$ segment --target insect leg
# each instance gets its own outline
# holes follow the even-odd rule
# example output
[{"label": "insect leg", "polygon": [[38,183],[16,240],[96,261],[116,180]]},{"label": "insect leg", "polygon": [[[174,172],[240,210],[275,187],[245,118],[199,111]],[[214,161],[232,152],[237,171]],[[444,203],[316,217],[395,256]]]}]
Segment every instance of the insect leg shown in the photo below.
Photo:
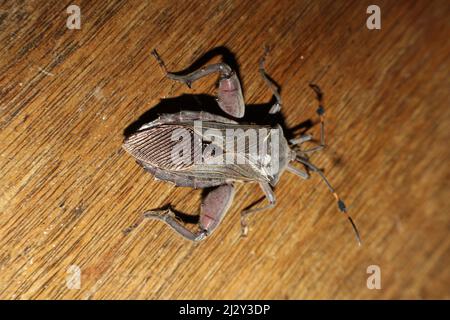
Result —
[{"label": "insect leg", "polygon": [[326,146],[325,143],[325,135],[324,120],[325,110],[322,103],[323,99],[323,94],[321,90],[318,86],[314,84],[310,84],[310,87],[314,90],[316,94],[316,98],[319,102],[319,106],[316,111],[320,119],[320,140],[319,145],[313,147],[309,149],[303,150],[302,149],[302,153],[312,153],[316,151],[322,150]]},{"label": "insect leg", "polygon": [[[269,204],[265,206],[258,208],[252,208],[242,211],[241,216],[241,225],[242,235],[245,236],[248,234],[247,216],[252,213],[259,212],[264,210],[273,208],[275,206],[276,202],[275,194],[269,184],[265,182],[260,182],[259,184],[265,195],[265,198],[267,198],[269,202]],[[251,207],[255,205],[261,201],[265,199],[263,198],[250,206]]]},{"label": "insect leg", "polygon": [[235,117],[240,118],[244,116],[245,106],[240,82],[235,72],[231,69],[229,65],[225,63],[220,63],[208,65],[190,73],[185,75],[180,75],[168,72],[164,63],[156,51],[153,49],[152,54],[156,59],[158,63],[167,77],[173,80],[183,82],[190,88],[195,81],[210,74],[218,72],[220,73],[220,77],[218,93],[218,103],[222,110]]},{"label": "insect leg", "polygon": [[310,175],[306,172],[299,169],[289,164],[288,164],[286,168],[286,170],[287,170],[292,173],[306,180],[310,178]]},{"label": "insect leg", "polygon": [[232,69],[225,63],[212,64],[204,67],[185,75],[180,75],[167,71],[165,64],[155,49],[152,52],[152,54],[155,58],[165,74],[169,78],[173,80],[182,82],[186,84],[190,89],[193,82],[212,73],[220,72],[222,78],[229,78],[233,73]]},{"label": "insect leg", "polygon": [[311,141],[313,137],[312,136],[308,134],[303,134],[305,135],[301,135],[300,137],[289,140],[290,143],[292,144],[299,145],[305,142],[310,141]]},{"label": "insect leg", "polygon": [[269,52],[269,51],[268,47],[265,47],[265,50],[263,55],[260,60],[259,67],[259,71],[263,79],[267,86],[269,86],[269,87],[273,94],[276,100],[276,102],[271,108],[269,111],[269,114],[273,114],[278,112],[281,110],[282,104],[282,100],[280,95],[278,86],[275,83],[267,74],[265,68],[265,61],[266,57]]},{"label": "insect leg", "polygon": [[177,220],[175,213],[170,208],[162,210],[154,210],[145,212],[143,217],[147,218],[161,220],[167,224],[180,235],[186,239],[193,241],[201,241],[215,230],[228,210],[234,195],[234,187],[230,184],[219,186],[208,193],[204,199],[201,206],[201,211],[198,226],[199,224],[199,231],[193,232],[186,228],[181,222]]},{"label": "insect leg", "polygon": [[226,184],[217,187],[208,193],[203,200],[201,207],[200,221],[199,222],[201,228],[206,231],[208,235],[212,233],[217,227],[220,223],[227,212],[233,200],[234,196],[234,186],[231,184]]},{"label": "insect leg", "polygon": [[205,230],[200,230],[193,232],[188,229],[181,224],[177,219],[173,211],[169,208],[164,210],[154,210],[148,211],[143,214],[145,218],[154,219],[159,220],[164,222],[168,225],[176,232],[183,237],[188,240],[194,241],[198,241],[202,240],[206,237],[207,233]]},{"label": "insect leg", "polygon": [[347,215],[347,218],[351,224],[353,229],[355,233],[355,235],[359,245],[361,245],[361,240],[359,232],[353,220],[349,214],[348,215],[347,209],[345,204],[340,198],[337,193],[321,170],[311,163],[306,159],[301,157],[297,157],[296,160],[301,163],[308,167],[310,170],[317,173],[325,183],[337,202],[339,210]]}]

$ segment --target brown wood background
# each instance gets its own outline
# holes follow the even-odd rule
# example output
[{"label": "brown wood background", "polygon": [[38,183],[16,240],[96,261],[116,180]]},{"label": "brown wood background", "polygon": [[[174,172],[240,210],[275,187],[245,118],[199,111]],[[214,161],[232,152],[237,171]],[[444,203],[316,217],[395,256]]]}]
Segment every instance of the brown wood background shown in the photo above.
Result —
[{"label": "brown wood background", "polygon": [[[366,9],[373,1],[37,1],[0,1],[0,105],[1,109],[0,258],[0,297],[6,299],[94,299],[115,298],[160,299],[176,298],[285,299],[312,298],[450,298],[449,143],[450,116],[449,103],[450,5],[448,1],[376,1],[381,8],[382,30],[366,29]],[[177,209],[192,213],[198,212],[201,191],[181,188],[153,180],[121,148],[124,130],[159,102],[160,98],[192,93],[215,94],[215,76],[201,81],[191,90],[165,79],[149,52],[156,47],[171,70],[181,70],[212,49],[235,54],[248,104],[267,103],[271,95],[256,71],[264,43],[273,47],[267,62],[268,73],[282,85],[286,126],[293,127],[315,116],[316,101],[307,83],[317,82],[326,94],[328,149],[311,160],[324,169],[345,200],[362,233],[364,245],[358,248],[350,227],[337,210],[333,199],[317,176],[306,182],[286,172],[276,189],[277,208],[251,217],[249,237],[240,239],[239,212],[263,194],[255,185],[239,185],[234,204],[218,230],[206,241],[196,244],[184,241],[164,225],[155,221],[144,221],[127,235],[122,231],[139,220],[141,212],[172,202]],[[67,5],[78,4],[82,12],[81,30],[66,29]],[[366,286],[368,265],[378,265],[381,269],[382,290],[369,290]],[[81,268],[81,289],[66,288],[67,269],[73,264]],[[318,125],[310,130],[318,135]],[[220,55],[210,61],[221,61]]]}]

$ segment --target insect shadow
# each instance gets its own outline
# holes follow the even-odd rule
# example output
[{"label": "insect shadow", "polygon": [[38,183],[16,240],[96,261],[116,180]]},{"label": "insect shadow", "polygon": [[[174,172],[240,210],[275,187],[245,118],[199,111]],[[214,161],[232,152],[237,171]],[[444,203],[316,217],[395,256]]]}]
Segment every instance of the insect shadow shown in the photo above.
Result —
[{"label": "insect shadow", "polygon": [[[176,97],[161,99],[159,103],[144,113],[135,121],[125,128],[123,133],[125,138],[134,133],[143,125],[156,119],[162,114],[171,113],[175,113],[183,111],[202,111],[227,117],[232,118],[220,109],[214,96],[203,94],[183,94]],[[269,114],[268,112],[274,102],[274,98],[270,102],[258,104],[246,104],[246,115],[241,119],[233,119],[243,123],[252,123],[260,125],[264,124],[269,125],[280,124],[286,137],[290,139],[309,130],[315,124],[310,118],[291,128],[287,128],[284,116],[281,112],[276,114]]]}]

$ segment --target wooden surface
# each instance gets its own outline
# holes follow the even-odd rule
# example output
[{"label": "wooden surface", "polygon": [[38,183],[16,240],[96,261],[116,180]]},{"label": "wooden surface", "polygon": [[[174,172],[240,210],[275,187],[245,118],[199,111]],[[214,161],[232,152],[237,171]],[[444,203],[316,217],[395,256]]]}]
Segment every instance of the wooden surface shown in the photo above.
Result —
[{"label": "wooden surface", "polygon": [[[381,8],[382,30],[366,29],[367,7],[373,1],[222,1],[218,2],[110,1],[77,1],[82,13],[81,30],[66,29],[67,7],[72,1],[2,1],[0,5],[0,105],[1,109],[0,260],[0,297],[6,299],[85,299],[126,298],[147,299],[192,298],[196,299],[403,298],[450,298],[449,143],[450,116],[449,105],[449,1],[375,1]],[[238,185],[234,204],[220,227],[209,239],[197,244],[187,242],[157,221],[144,221],[127,234],[122,231],[139,221],[141,212],[171,203],[178,209],[192,214],[198,211],[201,192],[152,180],[121,147],[125,130],[164,98],[187,94],[215,94],[215,76],[199,81],[192,90],[165,79],[149,52],[156,47],[171,70],[182,70],[213,49],[210,62],[236,59],[248,104],[267,104],[271,96],[256,70],[265,43],[273,47],[267,62],[268,73],[282,86],[286,127],[294,127],[309,119],[315,121],[316,100],[307,83],[318,83],[325,94],[328,150],[313,156],[312,161],[323,169],[342,195],[360,229],[364,244],[358,248],[349,225],[337,210],[334,201],[317,176],[305,182],[287,172],[276,187],[277,208],[251,217],[249,237],[240,238],[239,213],[263,194],[255,185]],[[369,290],[366,285],[368,265],[380,266],[382,290]],[[67,272],[73,264],[81,269],[81,286],[79,290],[66,287]],[[318,126],[313,126],[310,132],[318,136]]]}]

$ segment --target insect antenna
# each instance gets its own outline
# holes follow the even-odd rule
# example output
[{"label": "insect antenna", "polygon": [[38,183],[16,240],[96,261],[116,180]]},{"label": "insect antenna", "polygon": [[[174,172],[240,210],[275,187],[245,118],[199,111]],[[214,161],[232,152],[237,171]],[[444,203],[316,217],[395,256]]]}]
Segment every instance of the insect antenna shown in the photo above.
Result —
[{"label": "insect antenna", "polygon": [[347,209],[345,204],[340,198],[337,193],[328,180],[322,171],[307,160],[307,159],[300,156],[296,156],[295,160],[301,163],[311,170],[312,171],[317,173],[325,183],[332,194],[336,200],[337,201],[339,210],[345,214],[346,214],[347,218],[351,224],[353,229],[355,233],[355,235],[359,245],[363,244],[362,243],[359,231],[350,215],[348,214]]},{"label": "insect antenna", "polygon": [[157,49],[153,49],[151,53],[155,58],[160,67],[165,75],[166,75],[170,72],[168,72],[164,62],[163,61],[156,50]]}]

